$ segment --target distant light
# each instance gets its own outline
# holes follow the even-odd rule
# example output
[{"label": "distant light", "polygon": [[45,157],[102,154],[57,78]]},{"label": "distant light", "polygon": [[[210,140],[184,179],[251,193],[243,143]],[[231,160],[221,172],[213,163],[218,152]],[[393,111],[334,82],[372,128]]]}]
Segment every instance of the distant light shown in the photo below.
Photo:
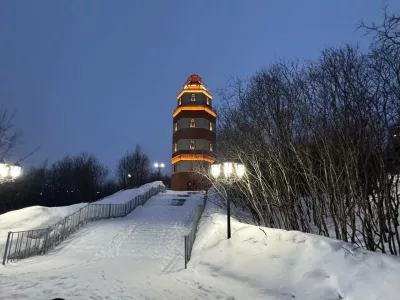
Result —
[{"label": "distant light", "polygon": [[97,192],[98,195],[100,192]]},{"label": "distant light", "polygon": [[128,177],[131,178],[133,176],[130,174],[128,174]]},{"label": "distant light", "polygon": [[157,168],[159,167],[159,164],[158,163],[154,163],[154,167]]},{"label": "distant light", "polygon": [[163,168],[165,167],[164,163],[161,163],[160,167]]}]

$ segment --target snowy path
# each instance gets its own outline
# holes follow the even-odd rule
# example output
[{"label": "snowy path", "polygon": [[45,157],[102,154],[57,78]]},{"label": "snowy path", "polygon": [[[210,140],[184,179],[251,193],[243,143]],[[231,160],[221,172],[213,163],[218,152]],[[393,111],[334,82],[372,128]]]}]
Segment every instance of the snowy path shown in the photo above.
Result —
[{"label": "snowy path", "polygon": [[139,207],[125,218],[100,221],[89,224],[62,244],[45,256],[39,256],[24,260],[16,264],[11,264],[0,270],[0,299],[51,299],[58,296],[69,299],[195,299],[199,292],[184,283],[180,284],[171,274],[183,269],[184,265],[183,248],[183,235],[190,230],[196,205],[201,203],[200,195],[190,195],[183,206],[170,206],[171,200],[179,197],[174,191],[152,197],[144,206]]}]

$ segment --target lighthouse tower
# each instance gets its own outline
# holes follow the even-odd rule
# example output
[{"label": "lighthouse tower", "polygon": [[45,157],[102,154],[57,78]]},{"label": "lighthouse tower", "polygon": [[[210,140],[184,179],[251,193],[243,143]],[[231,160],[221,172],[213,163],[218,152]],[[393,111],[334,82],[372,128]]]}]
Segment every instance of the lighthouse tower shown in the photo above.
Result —
[{"label": "lighthouse tower", "polygon": [[195,170],[200,166],[207,167],[214,162],[213,154],[215,150],[216,136],[216,113],[212,108],[212,95],[208,92],[200,76],[193,74],[190,75],[181,91],[177,96],[177,106],[173,114],[173,138],[172,157],[171,162],[173,166],[173,173],[171,177],[171,186],[172,190],[197,190],[204,189],[205,179],[200,176]]}]

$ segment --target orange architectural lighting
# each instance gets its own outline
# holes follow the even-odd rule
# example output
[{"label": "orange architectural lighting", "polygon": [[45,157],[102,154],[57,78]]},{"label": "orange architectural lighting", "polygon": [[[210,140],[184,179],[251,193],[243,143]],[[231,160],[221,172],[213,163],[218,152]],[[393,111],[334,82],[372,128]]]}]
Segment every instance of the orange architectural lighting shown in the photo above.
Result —
[{"label": "orange architectural lighting", "polygon": [[181,111],[205,111],[211,115],[215,117],[217,116],[215,112],[209,108],[204,106],[183,106],[185,107],[180,107],[176,110],[174,112],[172,116],[174,117],[178,115]]},{"label": "orange architectural lighting", "polygon": [[205,161],[211,163],[212,163],[215,161],[212,157],[205,155],[184,154],[183,154],[175,156],[171,159],[171,163],[174,164],[180,161]]},{"label": "orange architectural lighting", "polygon": [[212,99],[212,95],[205,90],[200,88],[200,86],[191,86],[193,87],[188,87],[182,90],[177,96],[177,98],[179,98],[185,93],[202,93],[204,94],[211,99]]}]

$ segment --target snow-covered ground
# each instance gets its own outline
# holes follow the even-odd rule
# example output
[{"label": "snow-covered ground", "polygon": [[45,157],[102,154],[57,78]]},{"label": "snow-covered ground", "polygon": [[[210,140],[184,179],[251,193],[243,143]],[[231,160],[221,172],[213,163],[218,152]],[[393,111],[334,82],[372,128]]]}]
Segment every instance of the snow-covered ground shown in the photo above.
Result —
[{"label": "snow-covered ground", "polygon": [[198,234],[187,270],[183,270],[183,235],[189,231],[195,207],[202,202],[202,194],[190,195],[183,206],[170,206],[172,199],[179,198],[179,193],[169,191],[153,197],[144,205],[137,208],[125,218],[106,220],[90,223],[46,255],[31,258],[0,268],[0,299],[38,299],[49,300],[57,296],[67,299],[136,299],[140,300],[205,299],[239,300],[244,299],[304,299],[308,300],[333,299],[398,299],[400,292],[400,261],[397,257],[360,250],[339,241],[305,233],[257,227],[232,220],[232,238],[226,241],[226,215],[209,202],[200,223]]},{"label": "snow-covered ground", "polygon": [[53,208],[38,206],[34,206],[16,210],[0,215],[0,253],[1,259],[4,252],[8,231],[21,231],[34,229],[45,228],[56,223],[63,218],[75,212],[86,205],[88,203],[81,203],[63,207],[51,207]]},{"label": "snow-covered ground", "polygon": [[[104,220],[87,224],[79,231],[46,255],[34,257],[0,267],[0,299],[50,299],[61,296],[67,299],[186,299],[197,295],[196,290],[181,284],[181,288],[176,292],[177,281],[170,274],[178,272],[184,268],[183,244],[183,237],[190,229],[193,219],[195,207],[202,202],[202,195],[198,194],[183,198],[179,197],[179,193],[169,191],[152,197],[142,206],[137,207],[131,214],[124,218]],[[186,199],[184,206],[172,206],[172,199]]]},{"label": "snow-covered ground", "polygon": [[226,240],[226,216],[216,207],[209,203],[203,215],[187,272],[183,275],[187,281],[194,277],[202,286],[215,291],[223,291],[227,294],[231,294],[235,299],[338,299],[399,299],[400,289],[400,258],[393,256],[365,251],[340,241],[306,233],[261,227],[245,224],[232,220],[232,236],[231,240]]},{"label": "snow-covered ground", "polygon": [[[72,214],[89,203],[80,203],[75,205],[59,207],[52,207],[34,206],[8,212],[0,215],[0,256],[3,254],[7,238],[8,231],[20,231],[45,228],[54,224],[69,215]],[[95,202],[99,204],[124,204],[139,195],[144,194],[152,188],[158,186],[163,183],[160,180],[155,182],[149,183],[135,189],[122,190],[112,195]]]}]

